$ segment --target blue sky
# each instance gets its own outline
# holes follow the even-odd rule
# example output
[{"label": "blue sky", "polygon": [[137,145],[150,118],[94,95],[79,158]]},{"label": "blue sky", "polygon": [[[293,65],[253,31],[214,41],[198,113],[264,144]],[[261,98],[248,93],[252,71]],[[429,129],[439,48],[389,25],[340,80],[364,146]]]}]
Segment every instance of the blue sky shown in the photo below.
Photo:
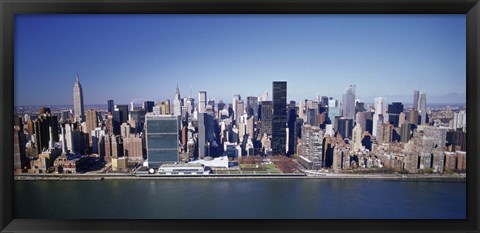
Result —
[{"label": "blue sky", "polygon": [[177,81],[182,96],[188,96],[191,88],[195,99],[199,90],[206,90],[209,98],[230,102],[234,94],[241,94],[243,100],[249,95],[258,96],[267,90],[271,98],[272,80],[288,81],[288,100],[314,99],[319,94],[341,99],[341,95],[351,82],[357,84],[357,99],[366,102],[373,102],[374,97],[384,96],[388,102],[397,101],[412,102],[414,89],[426,90],[428,103],[448,102],[453,103],[465,103],[466,83],[466,30],[465,15],[17,15],[15,19],[15,105],[52,105],[73,103],[72,91],[77,70],[83,87],[85,104],[104,104],[109,99],[114,99],[116,103],[140,102],[144,100],[161,101],[168,98],[172,101]]}]

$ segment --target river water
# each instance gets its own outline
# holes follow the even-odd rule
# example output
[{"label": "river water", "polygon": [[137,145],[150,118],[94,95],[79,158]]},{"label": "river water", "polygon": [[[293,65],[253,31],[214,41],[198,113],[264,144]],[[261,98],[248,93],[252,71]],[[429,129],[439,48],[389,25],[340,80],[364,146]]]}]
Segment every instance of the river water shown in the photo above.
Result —
[{"label": "river water", "polygon": [[427,182],[391,181],[359,179],[181,179],[179,180],[114,180],[92,181],[15,181],[15,218],[66,219],[466,219],[466,182]]}]

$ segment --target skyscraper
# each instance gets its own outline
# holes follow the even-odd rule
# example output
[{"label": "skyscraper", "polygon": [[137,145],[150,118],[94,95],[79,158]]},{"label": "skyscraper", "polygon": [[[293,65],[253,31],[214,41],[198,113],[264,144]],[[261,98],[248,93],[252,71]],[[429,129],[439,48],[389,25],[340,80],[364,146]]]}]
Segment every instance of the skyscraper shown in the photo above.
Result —
[{"label": "skyscraper", "polygon": [[273,100],[272,130],[272,155],[286,155],[286,141],[287,107],[287,82],[283,81],[274,81],[272,90],[273,94],[272,98]]},{"label": "skyscraper", "polygon": [[272,101],[262,101],[260,105],[261,105],[261,109],[260,113],[261,117],[261,136],[263,136],[263,134],[271,135],[272,133],[272,116],[273,110]]},{"label": "skyscraper", "polygon": [[362,142],[363,130],[361,125],[359,124],[357,124],[353,129],[352,136],[353,146],[351,147],[352,151],[356,152],[356,151],[360,150],[362,146]]},{"label": "skyscraper", "polygon": [[233,115],[233,119],[236,120],[237,118],[237,116],[239,116],[243,114],[243,109],[238,115],[237,112],[237,101],[240,101],[241,100],[241,96],[238,94],[236,95],[234,95],[232,101],[232,106],[233,104],[232,108],[234,113]]},{"label": "skyscraper", "polygon": [[74,115],[75,121],[79,121],[80,122],[84,120],[84,107],[83,94],[82,87],[79,81],[79,76],[77,72],[76,77],[76,81],[74,84],[73,90],[74,110]]},{"label": "skyscraper", "polygon": [[205,113],[199,113],[198,116],[198,144],[197,142],[198,148],[198,158],[200,159],[204,159],[204,158],[207,153],[206,133],[206,123],[207,114]]},{"label": "skyscraper", "polygon": [[239,128],[240,116],[242,116],[244,112],[244,102],[241,100],[236,100],[235,105],[234,111],[235,123],[237,126],[237,128]]},{"label": "skyscraper", "polygon": [[14,143],[14,166],[15,172],[20,172],[25,168],[28,166],[28,160],[26,156],[26,149],[25,145],[26,137],[24,133],[23,132],[23,124],[21,118],[15,117],[14,135],[13,139]]},{"label": "skyscraper", "polygon": [[144,101],[143,104],[142,108],[144,108],[142,109],[146,111],[144,112],[153,112],[153,108],[155,104],[154,101]]},{"label": "skyscraper", "polygon": [[157,115],[159,116],[146,116],[146,144],[148,164],[148,168],[157,168],[161,165],[167,163],[171,163],[178,162],[179,160],[178,143],[179,139],[178,135],[179,129],[179,116]]},{"label": "skyscraper", "polygon": [[109,100],[107,101],[108,107],[107,111],[113,114],[114,108],[114,100]]},{"label": "skyscraper", "polygon": [[212,154],[210,153],[209,153],[211,146],[214,142],[215,137],[214,136],[214,114],[211,112],[206,112],[204,113],[199,113],[198,116],[198,155],[199,159],[203,159],[205,156],[209,156]]},{"label": "skyscraper", "polygon": [[139,133],[143,130],[144,122],[145,124],[145,119],[146,111],[142,109],[138,110],[135,110],[130,112],[129,115],[129,119],[135,122],[134,126],[133,124],[132,126],[135,130],[135,133]]},{"label": "skyscraper", "polygon": [[204,113],[206,108],[207,100],[207,92],[205,91],[199,91],[198,96],[199,97],[198,110],[199,113]]},{"label": "skyscraper", "polygon": [[87,109],[86,122],[86,131],[88,135],[88,141],[90,148],[92,145],[92,137],[91,133],[97,126],[98,115],[97,111],[93,110],[94,109],[89,109],[88,111]]},{"label": "skyscraper", "polygon": [[404,105],[400,102],[394,102],[390,105],[388,105],[388,121],[392,123],[394,127],[397,127],[399,124],[400,118],[400,114],[401,112],[402,114]]},{"label": "skyscraper", "polygon": [[414,95],[413,104],[413,108],[418,110],[419,93],[419,91],[418,90],[414,90]]},{"label": "skyscraper", "polygon": [[343,138],[350,138],[352,137],[353,125],[353,119],[344,117],[340,117],[342,118],[339,118],[337,123],[336,123],[338,130],[337,130],[339,134],[341,134]]},{"label": "skyscraper", "polygon": [[297,117],[296,105],[295,101],[290,101],[290,102],[288,106],[288,113],[287,118],[288,124],[287,122],[288,128],[288,151],[287,153],[289,156],[294,154],[295,149],[296,145],[295,134],[295,125]]},{"label": "skyscraper", "polygon": [[[361,129],[364,131],[366,131],[367,127],[366,128],[367,120],[367,112],[358,112],[356,115],[356,125],[360,125]],[[363,132],[362,133],[363,135]]]},{"label": "skyscraper", "polygon": [[120,111],[121,117],[120,125],[122,123],[124,123],[128,121],[129,110],[128,112],[128,105],[116,105],[115,107],[115,111]]},{"label": "skyscraper", "polygon": [[120,134],[120,128],[121,124],[127,122],[128,118],[128,105],[116,105],[113,114],[113,122],[112,127],[113,125],[113,134],[118,135]]},{"label": "skyscraper", "polygon": [[161,111],[163,115],[169,115],[171,114],[170,107],[170,101],[171,100],[167,99],[166,100],[161,102],[161,109],[162,109]]},{"label": "skyscraper", "polygon": [[356,90],[356,86],[355,84],[351,84],[345,91],[342,97],[342,104],[343,116],[347,118],[354,119],[355,117],[355,100]]},{"label": "skyscraper", "polygon": [[130,102],[130,107],[129,111],[133,111],[134,109],[134,102]]},{"label": "skyscraper", "polygon": [[334,100],[333,97],[330,97],[328,101],[328,107],[338,107],[338,102],[335,98]]},{"label": "skyscraper", "polygon": [[195,107],[195,102],[194,98],[190,98],[190,97],[188,98],[184,98],[184,107],[188,108],[187,109],[187,112],[189,115],[192,114],[192,113],[195,108],[194,105]]},{"label": "skyscraper", "polygon": [[418,124],[419,113],[417,109],[414,109],[409,112],[409,123],[414,125],[417,126]]},{"label": "skyscraper", "polygon": [[378,130],[377,126],[380,124],[383,124],[383,121],[379,123],[380,117],[380,115],[385,116],[387,111],[385,98],[379,97],[377,98],[375,98],[375,112],[373,118],[373,136],[378,137],[380,136],[378,134],[377,136]]},{"label": "skyscraper", "polygon": [[401,127],[401,142],[407,142],[409,141],[411,137],[410,138],[411,133],[410,132],[411,128],[410,123],[406,122],[407,123],[403,123]]},{"label": "skyscraper", "polygon": [[45,149],[50,148],[51,144],[59,141],[58,132],[58,123],[57,116],[53,116],[48,108],[48,110],[40,110],[41,114],[39,116],[34,122],[35,145],[36,151],[39,155]]},{"label": "skyscraper", "polygon": [[383,124],[382,124],[380,129],[379,136],[377,139],[378,143],[388,143],[392,142],[393,129],[393,125],[389,123],[385,123]]},{"label": "skyscraper", "polygon": [[421,91],[418,103],[418,107],[421,118],[421,125],[425,125],[426,123],[426,110],[427,112],[426,105],[426,93],[423,91]]},{"label": "skyscraper", "polygon": [[406,116],[404,112],[401,112],[399,115],[399,119],[398,126],[393,126],[396,127],[402,127],[402,126],[406,119]]},{"label": "skyscraper", "polygon": [[258,106],[258,98],[253,96],[248,96],[247,99],[247,107],[248,105],[247,114],[250,116],[254,116],[254,119],[259,119],[257,118]]},{"label": "skyscraper", "polygon": [[179,116],[183,115],[182,114],[182,99],[180,97],[180,92],[177,83],[177,85],[173,102],[174,114],[174,115]]},{"label": "skyscraper", "polygon": [[366,111],[365,107],[365,103],[363,102],[356,102],[355,107],[355,113],[362,112]]},{"label": "skyscraper", "polygon": [[323,96],[322,95],[321,100],[322,107],[324,107],[328,106],[329,98],[327,96]]}]

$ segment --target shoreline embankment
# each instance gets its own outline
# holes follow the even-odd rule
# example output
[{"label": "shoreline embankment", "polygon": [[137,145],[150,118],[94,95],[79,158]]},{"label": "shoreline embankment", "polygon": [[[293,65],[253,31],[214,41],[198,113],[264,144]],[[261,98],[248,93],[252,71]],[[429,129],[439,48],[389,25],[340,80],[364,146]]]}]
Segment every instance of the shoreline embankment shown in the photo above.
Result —
[{"label": "shoreline embankment", "polygon": [[302,173],[292,174],[219,174],[197,175],[160,175],[156,174],[148,175],[120,174],[15,174],[14,179],[20,181],[45,180],[72,181],[91,181],[114,180],[150,180],[173,179],[366,179],[392,181],[443,182],[465,182],[467,177],[463,174],[425,174],[427,175],[419,174],[347,174],[325,173],[313,175],[307,175]]}]

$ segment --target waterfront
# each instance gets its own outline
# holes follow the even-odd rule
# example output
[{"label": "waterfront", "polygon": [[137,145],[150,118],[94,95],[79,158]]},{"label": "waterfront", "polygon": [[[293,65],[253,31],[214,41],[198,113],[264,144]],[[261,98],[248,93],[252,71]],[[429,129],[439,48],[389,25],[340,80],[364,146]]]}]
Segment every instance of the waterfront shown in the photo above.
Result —
[{"label": "waterfront", "polygon": [[466,182],[411,182],[368,179],[182,179],[178,180],[105,180],[101,182],[93,181],[15,181],[15,218],[89,219],[464,219],[466,215]]}]

